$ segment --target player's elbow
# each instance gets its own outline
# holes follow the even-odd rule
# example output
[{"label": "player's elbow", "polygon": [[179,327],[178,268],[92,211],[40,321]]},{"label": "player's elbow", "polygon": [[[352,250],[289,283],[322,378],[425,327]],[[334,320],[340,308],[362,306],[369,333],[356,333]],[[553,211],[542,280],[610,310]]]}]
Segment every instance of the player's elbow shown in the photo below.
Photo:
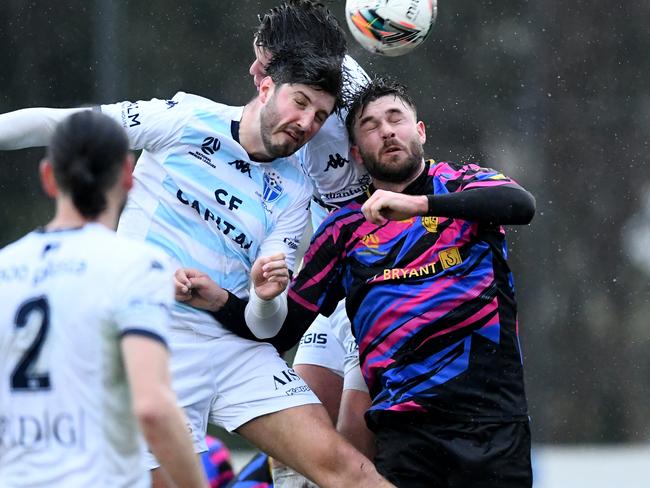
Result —
[{"label": "player's elbow", "polygon": [[530,192],[524,191],[519,198],[521,198],[520,203],[518,215],[518,220],[517,224],[522,225],[529,224],[532,220],[536,212],[536,201],[534,197]]},{"label": "player's elbow", "polygon": [[167,422],[176,407],[175,397],[171,389],[163,388],[159,388],[135,397],[133,404],[133,411],[145,435],[149,432],[154,431]]},{"label": "player's elbow", "polygon": [[525,225],[531,223],[536,211],[536,203],[535,199],[531,193],[521,188],[514,188],[504,187],[499,189],[499,195],[503,200],[506,205],[506,210],[501,216],[495,216],[495,220],[500,224],[513,225]]}]

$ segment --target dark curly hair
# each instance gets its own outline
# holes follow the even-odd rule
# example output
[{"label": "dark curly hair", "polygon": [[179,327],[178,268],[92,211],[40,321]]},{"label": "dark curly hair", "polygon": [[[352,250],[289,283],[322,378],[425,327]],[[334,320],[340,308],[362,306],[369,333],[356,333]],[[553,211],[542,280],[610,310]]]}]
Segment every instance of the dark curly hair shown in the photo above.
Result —
[{"label": "dark curly hair", "polygon": [[292,48],[279,50],[273,57],[266,69],[267,75],[271,77],[276,84],[304,84],[323,91],[335,97],[335,111],[339,111],[343,105],[342,95],[343,75],[340,62],[335,58],[318,56],[309,49],[300,49]]},{"label": "dark curly hair", "polygon": [[269,51],[273,57],[281,51],[299,47],[320,56],[338,58],[341,62],[346,52],[346,39],[343,31],[336,18],[322,2],[310,0],[287,0],[280,5],[271,9],[259,18],[260,23],[254,36],[256,45]]},{"label": "dark curly hair", "polygon": [[363,113],[368,104],[376,100],[385,96],[392,96],[400,99],[417,113],[415,103],[407,92],[407,87],[403,84],[389,78],[379,77],[375,77],[368,83],[359,89],[351,98],[349,109],[346,119],[346,126],[351,143],[355,142],[353,130],[356,118]]}]

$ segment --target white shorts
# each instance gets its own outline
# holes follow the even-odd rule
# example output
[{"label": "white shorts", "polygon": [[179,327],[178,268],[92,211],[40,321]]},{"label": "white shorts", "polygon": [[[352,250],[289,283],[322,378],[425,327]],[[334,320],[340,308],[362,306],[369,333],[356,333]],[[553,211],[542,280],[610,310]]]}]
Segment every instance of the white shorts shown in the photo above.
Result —
[{"label": "white shorts", "polygon": [[319,315],[302,337],[297,350],[293,364],[309,364],[324,367],[344,378],[344,384],[343,389],[354,389],[364,391],[368,391],[360,372],[358,346],[351,330],[351,326],[345,310],[345,301],[341,300],[330,317]]},{"label": "white shorts", "polygon": [[[207,336],[193,330],[172,328],[169,335],[171,353],[170,362],[173,386],[180,406],[184,409],[196,452],[203,452],[207,450],[205,438],[208,423],[218,425],[229,431],[233,431],[248,421],[263,415],[302,405],[320,403],[309,387],[279,355],[276,349],[268,343],[250,341],[227,332],[220,337]],[[159,465],[153,456],[148,455],[149,470]]]}]

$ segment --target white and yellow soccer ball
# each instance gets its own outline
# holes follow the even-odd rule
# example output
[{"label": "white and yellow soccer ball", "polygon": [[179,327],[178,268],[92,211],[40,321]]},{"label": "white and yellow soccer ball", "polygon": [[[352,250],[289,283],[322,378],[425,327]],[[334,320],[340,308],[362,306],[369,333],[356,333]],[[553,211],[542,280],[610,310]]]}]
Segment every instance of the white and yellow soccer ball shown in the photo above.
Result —
[{"label": "white and yellow soccer ball", "polygon": [[398,56],[408,53],[423,42],[429,33],[437,14],[437,0],[346,0],[345,15],[350,32],[358,43],[366,49],[372,52],[387,56]]}]

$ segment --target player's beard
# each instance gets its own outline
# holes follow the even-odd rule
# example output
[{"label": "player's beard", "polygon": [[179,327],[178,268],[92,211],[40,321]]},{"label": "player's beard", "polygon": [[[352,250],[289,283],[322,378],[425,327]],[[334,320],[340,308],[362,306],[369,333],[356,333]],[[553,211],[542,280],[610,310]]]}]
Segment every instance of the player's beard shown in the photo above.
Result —
[{"label": "player's beard", "polygon": [[370,175],[374,178],[380,181],[394,183],[400,183],[412,180],[421,169],[424,154],[423,147],[418,138],[414,137],[406,146],[400,145],[403,151],[393,154],[381,154],[384,148],[397,143],[393,140],[387,141],[379,151],[377,156],[365,151],[359,145],[359,151],[364,165]]},{"label": "player's beard", "polygon": [[[274,92],[266,105],[262,109],[260,115],[260,122],[261,138],[268,157],[273,158],[285,157],[295,153],[305,143],[304,134],[302,130],[290,125],[280,125],[282,115],[277,108],[276,95]],[[288,129],[297,136],[297,140],[290,138],[285,134],[285,142],[273,141],[273,135],[285,129]]]}]

